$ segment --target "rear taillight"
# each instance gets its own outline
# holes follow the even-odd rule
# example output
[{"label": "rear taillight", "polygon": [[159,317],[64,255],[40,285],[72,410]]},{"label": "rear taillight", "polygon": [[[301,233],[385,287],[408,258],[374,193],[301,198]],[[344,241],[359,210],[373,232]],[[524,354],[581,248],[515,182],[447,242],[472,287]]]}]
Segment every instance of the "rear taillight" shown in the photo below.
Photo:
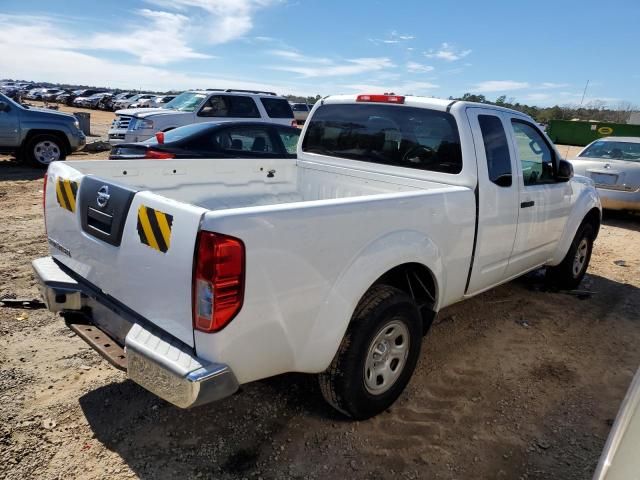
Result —
[{"label": "rear taillight", "polygon": [[175,158],[175,154],[167,152],[157,151],[159,150],[148,149],[145,154],[145,158],[150,159],[171,159]]},{"label": "rear taillight", "polygon": [[374,94],[358,95],[356,101],[359,102],[385,103],[404,104],[406,97],[393,94],[384,94]]},{"label": "rear taillight", "polygon": [[193,321],[195,329],[205,332],[216,332],[224,328],[235,317],[242,307],[244,292],[245,249],[241,240],[223,235],[203,231],[199,233],[196,247],[193,280]]}]

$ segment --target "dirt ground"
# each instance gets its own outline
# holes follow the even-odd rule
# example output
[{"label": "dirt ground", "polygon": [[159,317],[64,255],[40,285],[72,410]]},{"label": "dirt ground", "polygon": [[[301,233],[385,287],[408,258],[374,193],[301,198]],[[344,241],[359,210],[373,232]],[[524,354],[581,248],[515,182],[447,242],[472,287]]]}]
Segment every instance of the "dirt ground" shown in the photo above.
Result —
[{"label": "dirt ground", "polygon": [[[389,411],[366,422],[349,422],[324,404],[313,376],[290,374],[246,385],[237,396],[186,412],[171,406],[126,379],[66,328],[61,318],[47,311],[0,307],[0,479],[206,478],[227,479],[343,478],[508,479],[590,479],[620,403],[640,360],[640,218],[607,214],[583,288],[587,294],[580,296],[544,291],[538,272],[445,310],[423,342],[422,358],[407,390]],[[0,159],[0,297],[38,298],[30,267],[31,259],[47,254],[42,213],[42,173]]]}]

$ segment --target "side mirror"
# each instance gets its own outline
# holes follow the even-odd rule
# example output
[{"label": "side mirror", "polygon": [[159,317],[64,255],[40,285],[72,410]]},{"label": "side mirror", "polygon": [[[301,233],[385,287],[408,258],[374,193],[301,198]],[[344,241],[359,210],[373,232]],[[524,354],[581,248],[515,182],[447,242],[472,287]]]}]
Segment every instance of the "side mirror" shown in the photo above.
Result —
[{"label": "side mirror", "polygon": [[574,173],[573,166],[569,161],[561,159],[559,162],[558,168],[556,176],[556,180],[560,182],[567,182],[573,177]]},{"label": "side mirror", "polygon": [[9,104],[3,101],[0,101],[0,112],[5,112],[10,110],[10,108]]}]

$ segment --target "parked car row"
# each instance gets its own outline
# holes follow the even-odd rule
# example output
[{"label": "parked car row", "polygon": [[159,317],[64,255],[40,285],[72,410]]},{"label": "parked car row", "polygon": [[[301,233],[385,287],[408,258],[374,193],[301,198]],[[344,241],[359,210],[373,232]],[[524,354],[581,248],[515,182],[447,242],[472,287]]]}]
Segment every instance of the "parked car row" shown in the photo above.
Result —
[{"label": "parked car row", "polygon": [[73,89],[54,87],[45,87],[23,82],[5,82],[0,85],[0,92],[17,101],[31,100],[57,103],[71,106],[112,111],[124,108],[158,108],[172,100],[177,95],[161,95],[150,93],[126,92],[114,92],[103,88]]}]

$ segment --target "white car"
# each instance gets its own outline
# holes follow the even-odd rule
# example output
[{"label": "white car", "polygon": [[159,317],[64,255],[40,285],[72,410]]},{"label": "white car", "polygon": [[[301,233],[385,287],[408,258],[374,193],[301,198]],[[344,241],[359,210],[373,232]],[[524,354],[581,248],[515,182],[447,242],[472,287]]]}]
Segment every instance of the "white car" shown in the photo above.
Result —
[{"label": "white car", "polygon": [[305,103],[291,103],[291,105],[295,119],[298,124],[303,124],[307,119],[312,108],[313,107]]},{"label": "white car", "polygon": [[156,96],[152,98],[144,99],[137,101],[128,108],[161,108],[175,98],[178,95],[164,95],[160,96]]},{"label": "white car", "polygon": [[137,94],[127,98],[123,98],[118,100],[114,103],[114,110],[125,109],[131,107],[129,106],[137,102],[153,98],[157,95],[153,94]]},{"label": "white car", "polygon": [[588,145],[574,158],[570,160],[576,173],[589,177],[595,182],[604,208],[616,210],[640,211],[640,137],[605,137],[594,141]]},{"label": "white car", "polygon": [[266,92],[226,89],[228,90],[209,90],[184,92],[160,108],[119,109],[108,133],[109,144],[132,143],[148,140],[158,132],[164,132],[180,126],[203,122],[218,121],[264,121],[292,126],[296,125],[291,108],[287,100],[270,92]]},{"label": "white car", "polygon": [[[75,314],[71,328],[137,383],[179,407],[197,406],[233,394],[239,385],[286,372],[317,373],[324,398],[339,411],[360,420],[386,410],[404,390],[419,358],[422,339],[439,310],[545,265],[549,280],[562,288],[575,288],[584,277],[601,220],[601,206],[592,181],[572,175],[572,169],[528,115],[491,105],[398,95],[344,95],[328,97],[314,108],[297,145],[297,158],[183,159],[54,162],[48,169],[45,194],[46,227],[51,256],[35,260],[33,265],[49,310]],[[267,148],[272,139],[263,137],[259,147]]]}]

